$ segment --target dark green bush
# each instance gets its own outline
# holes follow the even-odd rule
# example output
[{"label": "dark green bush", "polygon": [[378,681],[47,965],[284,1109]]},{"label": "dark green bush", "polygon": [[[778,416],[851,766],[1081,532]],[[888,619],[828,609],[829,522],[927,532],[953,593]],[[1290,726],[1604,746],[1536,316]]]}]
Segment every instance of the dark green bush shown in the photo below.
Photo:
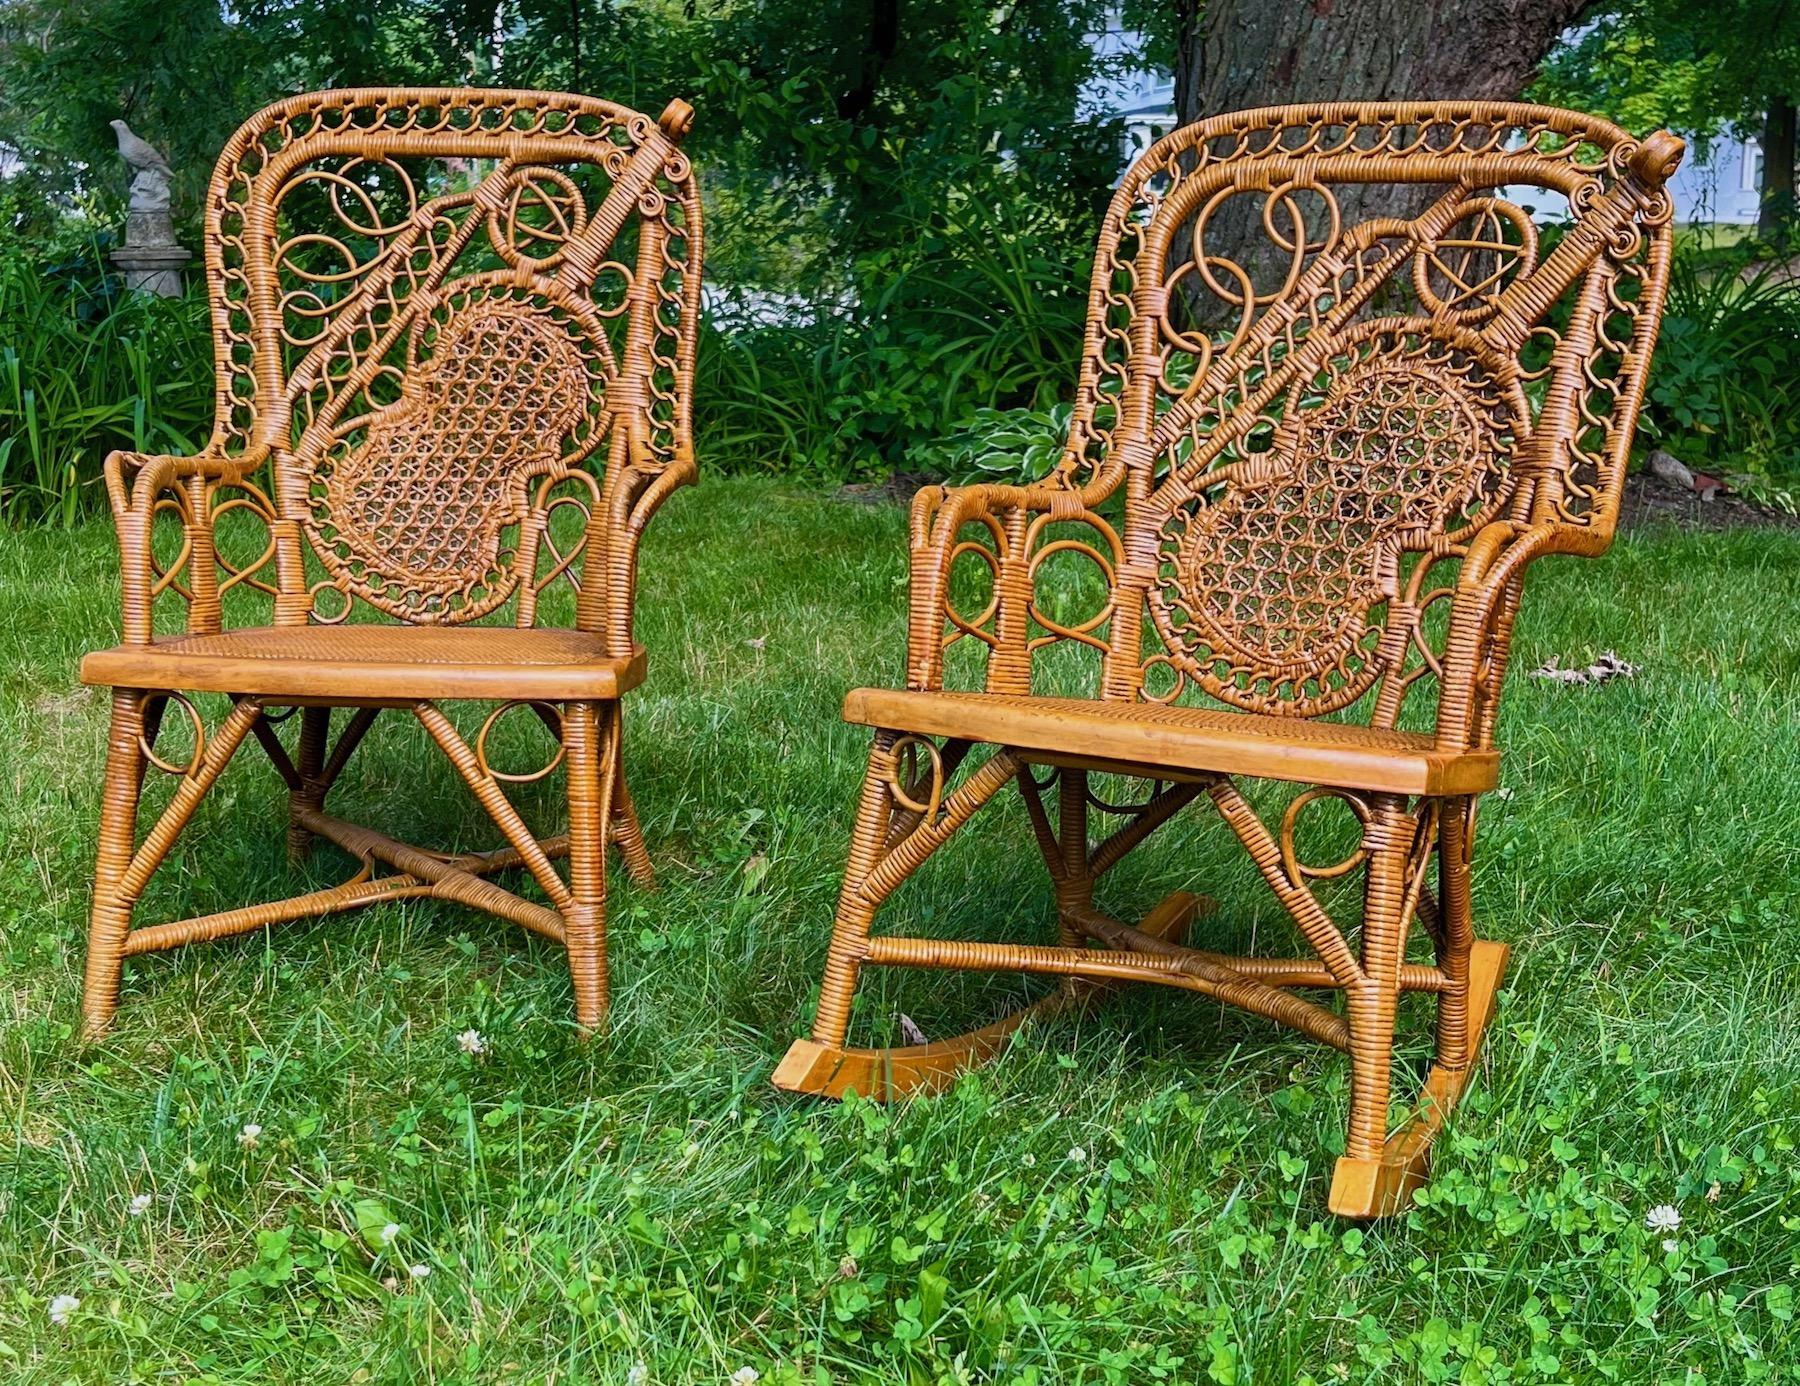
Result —
[{"label": "dark green bush", "polygon": [[[695,407],[698,456],[711,473],[782,472],[835,480],[908,468],[964,480],[1039,476],[1058,456],[1081,338],[1086,228],[1052,215],[971,198],[918,224],[917,235],[855,257],[847,291],[784,322],[708,324],[703,331]],[[91,242],[53,262],[0,257],[0,511],[8,523],[66,523],[101,506],[99,463],[112,448],[185,451],[203,444],[211,425],[212,377],[205,305],[198,291],[173,302],[122,293]],[[1784,274],[1685,250],[1678,258],[1642,423],[1641,438],[1706,471],[1754,474],[1783,487],[1800,473],[1800,294]]]},{"label": "dark green bush", "polygon": [[1800,288],[1781,264],[1750,264],[1740,255],[1724,258],[1691,252],[1677,256],[1642,423],[1644,439],[1668,448],[1690,466],[1713,472],[1746,472],[1784,482],[1800,475]]},{"label": "dark green bush", "polygon": [[72,262],[39,264],[17,257],[0,259],[0,512],[8,523],[70,523],[84,511],[104,506],[98,483],[104,455],[117,448],[185,452],[199,447],[209,434],[212,411],[212,364],[205,305],[197,295],[171,301],[121,291],[116,277],[103,273],[91,246],[85,256]]}]

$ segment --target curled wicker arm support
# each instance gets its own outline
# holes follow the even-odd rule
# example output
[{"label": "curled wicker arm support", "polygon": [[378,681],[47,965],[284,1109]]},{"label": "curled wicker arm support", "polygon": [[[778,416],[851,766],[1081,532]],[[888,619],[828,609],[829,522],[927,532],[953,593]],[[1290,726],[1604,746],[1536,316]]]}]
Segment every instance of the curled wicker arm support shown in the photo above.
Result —
[{"label": "curled wicker arm support", "polygon": [[[238,456],[204,455],[189,457],[114,451],[105,460],[103,472],[121,555],[122,591],[122,639],[127,644],[150,643],[154,599],[181,568],[212,579],[210,490],[219,483],[241,482],[266,462],[268,449],[259,447]],[[182,511],[183,549],[166,574],[158,574],[151,552],[151,531],[156,517],[165,503],[173,503]],[[217,631],[220,619],[216,582],[207,580],[189,603],[188,629],[196,633]]]},{"label": "curled wicker arm support", "polygon": [[690,449],[680,447],[674,462],[660,470],[619,468],[619,479],[600,503],[593,506],[587,524],[582,564],[577,625],[606,635],[612,653],[628,656],[632,648],[633,615],[639,546],[652,517],[671,494],[697,479],[697,466]]},{"label": "curled wicker arm support", "polygon": [[1486,750],[1493,745],[1493,723],[1509,653],[1512,629],[1527,568],[1533,560],[1549,552],[1593,556],[1606,549],[1611,537],[1585,527],[1560,524],[1525,525],[1504,520],[1484,527],[1471,542],[1459,577],[1450,627],[1446,641],[1436,729],[1437,744],[1445,748]]},{"label": "curled wicker arm support", "polygon": [[[1028,531],[1040,519],[1100,522],[1091,509],[1106,493],[1100,488],[1071,489],[1047,485],[1024,486],[978,485],[963,487],[929,486],[917,493],[912,504],[909,527],[910,591],[907,684],[910,689],[934,691],[944,687],[944,651],[953,642],[969,637],[988,647],[985,690],[998,693],[1028,693],[1030,688],[1033,553]],[[967,537],[970,528],[984,529],[993,547],[983,550],[992,572],[992,592],[986,608],[977,614],[959,613],[953,605],[950,588],[957,559],[981,545]]]}]

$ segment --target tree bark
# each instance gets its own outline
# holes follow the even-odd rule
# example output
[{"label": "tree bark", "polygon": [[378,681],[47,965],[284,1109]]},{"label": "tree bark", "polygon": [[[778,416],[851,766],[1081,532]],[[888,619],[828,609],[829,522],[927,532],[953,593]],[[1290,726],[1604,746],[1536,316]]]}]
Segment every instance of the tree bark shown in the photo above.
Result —
[{"label": "tree bark", "polygon": [[900,34],[899,0],[873,0],[869,10],[869,22],[864,45],[857,64],[855,85],[838,94],[836,105],[840,118],[853,125],[862,124],[872,112],[884,69],[897,53]]},{"label": "tree bark", "polygon": [[[1260,106],[1322,100],[1514,99],[1525,89],[1558,36],[1590,7],[1594,0],[1208,0],[1197,22],[1179,23],[1182,52],[1176,59],[1175,109],[1182,125],[1210,115]],[[1193,14],[1192,0],[1175,0],[1179,22]]]},{"label": "tree bark", "polygon": [[1770,100],[1761,135],[1762,171],[1758,219],[1759,239],[1779,244],[1793,234],[1795,213],[1796,109],[1793,103],[1776,96]]},{"label": "tree bark", "polygon": [[[1595,0],[1202,0],[1175,0],[1178,50],[1173,67],[1176,114],[1180,125],[1232,111],[1301,102],[1518,98],[1561,33]],[[1206,253],[1235,259],[1259,281],[1274,253],[1262,230],[1259,202],[1243,197],[1221,210],[1207,232]],[[1412,216],[1429,201],[1435,190],[1397,185],[1341,186],[1336,195],[1346,225],[1377,215]],[[1191,320],[1204,327],[1220,309],[1196,287],[1189,287]],[[1192,240],[1184,230],[1174,241],[1176,259],[1191,253]]]}]

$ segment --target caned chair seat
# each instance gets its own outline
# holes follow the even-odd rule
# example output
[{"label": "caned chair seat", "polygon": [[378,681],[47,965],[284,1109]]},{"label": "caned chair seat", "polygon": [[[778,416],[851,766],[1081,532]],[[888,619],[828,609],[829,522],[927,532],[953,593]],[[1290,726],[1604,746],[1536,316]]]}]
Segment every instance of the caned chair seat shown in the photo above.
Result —
[{"label": "caned chair seat", "polygon": [[1431,736],[1410,732],[1199,707],[979,693],[862,688],[848,694],[843,715],[848,722],[920,735],[997,744],[1037,757],[1155,767],[1158,773],[1183,770],[1259,777],[1380,792],[1430,795],[1479,793],[1497,785],[1498,752],[1437,749]]},{"label": "caned chair seat", "polygon": [[643,681],[645,663],[641,646],[625,657],[607,656],[600,634],[574,629],[360,625],[243,628],[210,635],[181,636],[89,653],[81,664],[85,684],[320,698],[377,699],[472,698],[611,701]]}]

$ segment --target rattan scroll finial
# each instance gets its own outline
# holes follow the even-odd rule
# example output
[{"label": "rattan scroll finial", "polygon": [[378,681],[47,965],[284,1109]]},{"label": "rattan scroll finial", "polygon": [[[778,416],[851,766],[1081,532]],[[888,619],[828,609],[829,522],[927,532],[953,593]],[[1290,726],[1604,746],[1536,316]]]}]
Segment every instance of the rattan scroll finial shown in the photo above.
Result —
[{"label": "rattan scroll finial", "polygon": [[1629,167],[1637,177],[1653,188],[1659,187],[1674,175],[1686,152],[1686,142],[1669,131],[1658,131],[1646,137],[1640,146],[1629,158]]},{"label": "rattan scroll finial", "polygon": [[679,143],[691,130],[695,115],[694,108],[684,100],[677,98],[671,100],[658,118],[658,126],[668,138]]}]

